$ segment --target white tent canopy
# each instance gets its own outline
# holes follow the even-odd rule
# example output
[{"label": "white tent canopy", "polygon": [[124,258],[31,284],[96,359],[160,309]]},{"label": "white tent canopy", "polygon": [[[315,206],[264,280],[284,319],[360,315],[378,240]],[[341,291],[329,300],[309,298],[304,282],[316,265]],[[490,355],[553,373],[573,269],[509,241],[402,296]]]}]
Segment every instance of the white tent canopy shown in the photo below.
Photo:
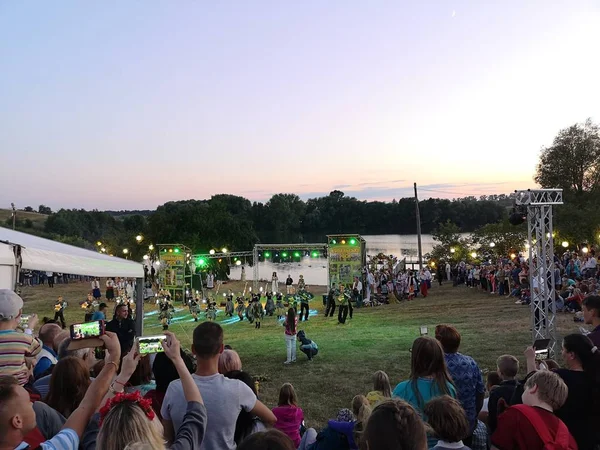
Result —
[{"label": "white tent canopy", "polygon": [[[14,249],[20,245],[21,249],[22,269],[36,270],[101,277],[112,277],[143,278],[144,273],[142,264],[106,255],[31,235],[0,227],[0,271],[5,275],[16,267],[16,259]],[[3,276],[0,276],[0,287],[12,288],[12,286],[4,286],[5,281]]]}]

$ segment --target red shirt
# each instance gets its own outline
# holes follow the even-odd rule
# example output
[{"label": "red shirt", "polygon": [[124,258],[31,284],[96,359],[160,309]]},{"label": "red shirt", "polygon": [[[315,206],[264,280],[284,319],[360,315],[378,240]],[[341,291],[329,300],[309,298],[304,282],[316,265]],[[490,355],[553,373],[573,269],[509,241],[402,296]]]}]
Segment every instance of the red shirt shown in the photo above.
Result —
[{"label": "red shirt", "polygon": [[[533,426],[523,414],[515,408],[508,408],[505,412],[498,416],[498,422],[497,427],[491,438],[492,444],[500,450],[543,450],[544,444]],[[549,429],[551,435],[555,436],[558,426],[561,421],[551,412],[541,408],[535,407],[536,412],[542,417],[543,421]],[[576,450],[577,444],[570,434],[570,447]]]}]

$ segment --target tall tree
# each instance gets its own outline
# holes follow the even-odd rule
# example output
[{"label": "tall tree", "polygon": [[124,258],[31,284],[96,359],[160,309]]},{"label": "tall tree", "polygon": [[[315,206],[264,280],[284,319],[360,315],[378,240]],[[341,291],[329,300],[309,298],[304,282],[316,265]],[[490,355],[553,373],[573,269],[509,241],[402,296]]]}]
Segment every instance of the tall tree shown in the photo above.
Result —
[{"label": "tall tree", "polygon": [[550,147],[543,148],[535,177],[535,181],[544,188],[561,188],[568,193],[580,194],[586,191],[590,191],[598,187],[600,183],[600,128],[589,119],[583,124],[576,124],[559,131]]}]

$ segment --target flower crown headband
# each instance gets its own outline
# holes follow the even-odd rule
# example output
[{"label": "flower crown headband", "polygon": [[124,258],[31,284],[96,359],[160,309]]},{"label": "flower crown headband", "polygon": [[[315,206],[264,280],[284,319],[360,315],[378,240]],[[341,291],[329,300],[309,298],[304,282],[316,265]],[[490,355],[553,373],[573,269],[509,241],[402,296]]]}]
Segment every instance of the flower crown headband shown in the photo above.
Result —
[{"label": "flower crown headband", "polygon": [[136,391],[132,393],[118,393],[113,397],[107,401],[105,405],[99,410],[100,414],[100,424],[101,426],[107,414],[118,404],[128,402],[136,403],[143,411],[150,421],[155,418],[155,413],[153,409],[151,400],[142,397],[139,391]]}]

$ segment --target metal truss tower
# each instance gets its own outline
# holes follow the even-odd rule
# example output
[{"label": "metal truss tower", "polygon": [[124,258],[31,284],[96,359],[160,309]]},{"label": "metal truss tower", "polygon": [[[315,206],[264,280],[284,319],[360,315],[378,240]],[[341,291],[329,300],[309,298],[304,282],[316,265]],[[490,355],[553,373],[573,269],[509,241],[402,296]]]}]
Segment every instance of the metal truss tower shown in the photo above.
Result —
[{"label": "metal truss tower", "polygon": [[563,204],[562,189],[542,189],[538,190],[530,190],[516,191],[515,205],[527,208],[528,237],[529,251],[529,267],[531,299],[531,325],[533,341],[540,339],[550,339],[549,350],[550,355],[554,355],[556,342],[555,299],[555,272],[553,233],[553,215],[552,206]]}]

